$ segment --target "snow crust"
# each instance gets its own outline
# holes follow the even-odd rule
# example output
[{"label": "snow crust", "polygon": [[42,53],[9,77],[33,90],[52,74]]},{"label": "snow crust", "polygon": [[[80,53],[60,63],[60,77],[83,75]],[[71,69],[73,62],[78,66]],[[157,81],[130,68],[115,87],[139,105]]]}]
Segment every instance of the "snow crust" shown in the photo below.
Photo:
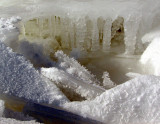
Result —
[{"label": "snow crust", "polygon": [[52,83],[40,76],[39,72],[35,70],[31,64],[21,55],[14,53],[10,48],[5,46],[1,41],[0,43],[0,66],[1,64],[0,71],[0,85],[1,83],[0,91],[1,93],[11,95],[28,100],[29,100],[40,103],[44,103],[53,104],[57,105],[62,102],[62,103],[67,101],[66,97],[62,95],[62,94],[56,86]]},{"label": "snow crust", "polygon": [[160,112],[158,111],[159,105],[160,81],[160,77],[152,76],[141,76],[139,77],[131,80],[127,82],[109,90],[105,92],[101,95],[95,98],[94,100],[90,101],[79,102],[75,102],[64,104],[64,108],[68,110],[81,115],[81,116],[88,117],[98,120],[105,123],[118,124],[159,124],[160,120]]}]

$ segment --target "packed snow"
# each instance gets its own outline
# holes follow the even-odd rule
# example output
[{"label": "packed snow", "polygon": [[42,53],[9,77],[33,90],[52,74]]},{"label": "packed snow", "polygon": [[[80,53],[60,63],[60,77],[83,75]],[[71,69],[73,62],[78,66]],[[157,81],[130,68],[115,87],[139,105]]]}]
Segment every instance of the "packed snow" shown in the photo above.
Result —
[{"label": "packed snow", "polygon": [[160,91],[160,77],[152,76],[142,76],[137,78],[136,78],[109,90],[105,92],[91,101],[77,102],[68,103],[64,104],[64,108],[70,111],[82,115],[80,116],[89,117],[105,123],[116,124],[159,124],[160,120],[160,113],[158,110],[160,102],[159,103],[160,95],[159,97]]}]

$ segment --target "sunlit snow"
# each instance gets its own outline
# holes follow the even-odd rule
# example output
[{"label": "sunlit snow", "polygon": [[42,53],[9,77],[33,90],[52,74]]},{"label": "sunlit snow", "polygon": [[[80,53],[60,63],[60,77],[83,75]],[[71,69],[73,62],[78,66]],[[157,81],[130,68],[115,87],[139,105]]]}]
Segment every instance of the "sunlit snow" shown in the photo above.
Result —
[{"label": "sunlit snow", "polygon": [[[160,90],[160,54],[159,50],[160,40],[160,0],[1,0],[0,3],[0,90],[0,99],[5,98],[5,101],[0,100],[0,123],[3,124],[9,123],[13,124],[22,123],[36,123],[34,118],[23,115],[23,112],[18,113],[11,110],[7,106],[10,98],[16,101],[15,97],[26,103],[37,104],[41,106],[43,105],[49,108],[58,108],[64,111],[69,111],[75,114],[104,123],[115,124],[160,124],[160,114],[159,110],[160,106],[159,98]],[[50,113],[46,113],[45,121]],[[37,111],[44,114],[41,109]]]}]

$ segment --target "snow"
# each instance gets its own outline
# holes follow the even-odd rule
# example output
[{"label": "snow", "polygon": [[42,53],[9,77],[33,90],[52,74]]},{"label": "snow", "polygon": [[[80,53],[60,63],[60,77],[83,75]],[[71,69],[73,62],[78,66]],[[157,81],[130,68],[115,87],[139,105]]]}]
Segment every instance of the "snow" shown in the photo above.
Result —
[{"label": "snow", "polygon": [[160,59],[160,48],[159,50],[160,42],[160,37],[155,37],[151,42],[144,52],[142,56],[141,57],[141,58],[140,62],[144,65],[144,69],[145,69],[147,73],[148,70],[148,73],[153,74],[159,76],[160,74],[160,65],[159,67]]},{"label": "snow", "polygon": [[159,97],[160,91],[160,77],[152,76],[146,75],[148,76],[141,76],[137,78],[131,80],[127,82],[109,90],[108,90],[101,95],[97,97],[93,100],[92,101],[76,102],[68,103],[64,104],[64,108],[70,111],[85,117],[89,117],[105,123],[118,124],[159,124],[160,120],[160,113],[158,110],[160,103],[159,104],[160,95]]},{"label": "snow", "polygon": [[155,28],[149,32],[145,34],[142,38],[142,42],[145,43],[149,43],[153,41],[155,39],[153,38],[160,37],[160,27],[157,27]]},{"label": "snow", "polygon": [[14,96],[27,100],[40,103],[44,103],[53,104],[57,105],[61,103],[67,102],[67,100],[65,96],[63,96],[63,95],[55,85],[46,79],[45,79],[40,75],[38,71],[36,71],[33,67],[23,56],[13,52],[12,51],[9,47],[6,47],[1,41],[0,43],[0,69],[0,86],[1,84],[0,91],[1,93],[10,95]]}]

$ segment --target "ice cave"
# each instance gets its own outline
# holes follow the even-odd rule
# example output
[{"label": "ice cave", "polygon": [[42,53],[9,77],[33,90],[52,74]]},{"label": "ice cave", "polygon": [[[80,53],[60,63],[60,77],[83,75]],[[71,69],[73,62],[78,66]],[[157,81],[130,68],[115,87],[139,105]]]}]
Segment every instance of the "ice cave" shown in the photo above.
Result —
[{"label": "ice cave", "polygon": [[0,0],[0,124],[93,124],[160,124],[160,65],[160,0]]}]

